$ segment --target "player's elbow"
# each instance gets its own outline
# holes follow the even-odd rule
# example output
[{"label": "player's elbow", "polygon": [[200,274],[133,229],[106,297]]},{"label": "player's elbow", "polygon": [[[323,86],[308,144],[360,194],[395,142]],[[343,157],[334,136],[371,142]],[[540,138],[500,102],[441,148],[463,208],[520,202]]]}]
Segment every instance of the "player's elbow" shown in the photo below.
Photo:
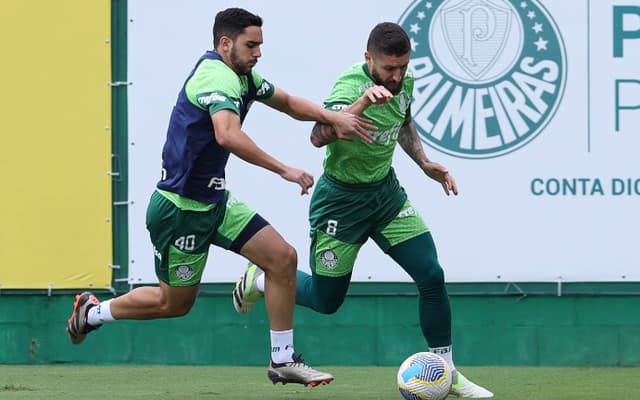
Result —
[{"label": "player's elbow", "polygon": [[318,148],[323,146],[323,144],[322,142],[316,135],[312,134],[310,136],[310,140],[313,145]]},{"label": "player's elbow", "polygon": [[221,146],[226,149],[229,149],[229,145],[231,144],[231,136],[227,134],[223,133],[220,133],[216,132],[215,137],[217,143]]},{"label": "player's elbow", "polygon": [[326,139],[326,137],[324,129],[325,129],[324,125],[320,124],[321,123],[316,123],[312,129],[312,131],[310,137],[311,143],[316,147],[321,147],[327,144]]}]

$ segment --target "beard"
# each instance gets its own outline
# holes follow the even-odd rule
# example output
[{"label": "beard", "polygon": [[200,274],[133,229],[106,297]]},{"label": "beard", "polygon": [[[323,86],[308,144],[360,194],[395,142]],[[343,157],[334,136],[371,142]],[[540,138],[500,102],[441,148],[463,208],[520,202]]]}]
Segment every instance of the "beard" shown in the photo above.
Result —
[{"label": "beard", "polygon": [[236,49],[232,49],[230,53],[230,60],[233,67],[240,75],[248,75],[251,70],[252,66],[247,63],[242,61],[238,56],[235,50]]},{"label": "beard", "polygon": [[373,68],[370,72],[375,84],[384,86],[388,90],[389,90],[394,96],[401,92],[403,80],[396,82],[388,80],[389,81],[383,81],[379,75]]}]

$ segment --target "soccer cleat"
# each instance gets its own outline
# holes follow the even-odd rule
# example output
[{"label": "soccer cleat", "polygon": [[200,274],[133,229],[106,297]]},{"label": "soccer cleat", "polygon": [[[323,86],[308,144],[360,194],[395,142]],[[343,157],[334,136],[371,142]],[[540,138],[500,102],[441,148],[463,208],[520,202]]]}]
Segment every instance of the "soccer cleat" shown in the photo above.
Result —
[{"label": "soccer cleat", "polygon": [[264,273],[261,269],[254,264],[250,264],[241,279],[236,284],[232,293],[233,305],[237,312],[241,314],[246,314],[252,309],[255,304],[263,295],[255,286],[255,280],[257,276]]},{"label": "soccer cleat", "polygon": [[72,314],[68,320],[67,332],[72,343],[75,344],[80,344],[85,338],[87,333],[93,330],[97,329],[102,325],[96,326],[92,326],[87,323],[87,316],[89,309],[99,304],[99,300],[90,292],[83,292],[83,293],[76,295]]},{"label": "soccer cleat", "polygon": [[452,384],[449,394],[463,398],[491,398],[494,396],[492,392],[472,382],[465,377],[459,371],[454,371],[454,379],[455,383]]},{"label": "soccer cleat", "polygon": [[290,383],[295,383],[302,384],[306,386],[310,385],[313,387],[320,385],[325,385],[331,382],[334,378],[331,374],[324,372],[318,371],[305,364],[302,358],[302,355],[295,355],[294,353],[292,362],[281,363],[277,364],[271,361],[268,372],[268,377],[274,384],[279,383],[285,384]]}]

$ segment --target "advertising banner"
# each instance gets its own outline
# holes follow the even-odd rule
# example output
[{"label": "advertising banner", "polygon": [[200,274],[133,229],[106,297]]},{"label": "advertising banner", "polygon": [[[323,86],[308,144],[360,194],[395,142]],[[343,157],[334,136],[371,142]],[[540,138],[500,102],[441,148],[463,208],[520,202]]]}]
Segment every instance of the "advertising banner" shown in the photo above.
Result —
[{"label": "advertising banner", "polygon": [[[640,281],[640,261],[636,254],[640,209],[640,1],[488,0],[451,0],[376,2],[354,1],[295,2],[282,0],[265,3],[250,1],[176,1],[129,1],[129,76],[133,83],[129,92],[130,190],[133,201],[130,212],[130,283],[154,282],[153,251],[143,222],[148,199],[160,177],[161,151],[171,110],[184,80],[200,55],[212,47],[211,29],[216,12],[227,7],[240,6],[264,17],[262,55],[255,68],[262,76],[284,90],[322,104],[339,73],[363,59],[369,32],[379,21],[397,22],[408,32],[412,46],[411,66],[415,79],[411,114],[429,158],[447,167],[459,185],[459,196],[446,196],[439,184],[428,178],[398,146],[393,166],[413,205],[429,225],[448,282],[615,282]],[[308,196],[299,197],[299,188],[266,171],[232,157],[227,168],[227,189],[270,221],[298,251],[300,268],[308,271]],[[242,127],[258,145],[285,163],[321,176],[324,151],[310,145],[309,136],[313,123],[295,121],[256,102]],[[360,252],[353,274],[353,281],[409,281],[410,277],[370,240]],[[206,282],[233,282],[245,271],[246,259],[213,247],[204,276]]]}]

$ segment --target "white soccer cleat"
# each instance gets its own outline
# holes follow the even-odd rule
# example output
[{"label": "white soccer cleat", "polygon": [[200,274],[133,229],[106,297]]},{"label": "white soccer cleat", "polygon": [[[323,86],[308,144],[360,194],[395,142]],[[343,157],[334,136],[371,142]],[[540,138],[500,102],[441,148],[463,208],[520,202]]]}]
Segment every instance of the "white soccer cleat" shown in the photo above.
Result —
[{"label": "white soccer cleat", "polygon": [[241,279],[236,284],[232,294],[232,298],[234,307],[238,313],[243,314],[249,313],[255,304],[263,295],[255,286],[255,280],[259,275],[264,273],[261,269],[254,264],[250,264]]},{"label": "white soccer cleat", "polygon": [[328,373],[316,370],[305,364],[301,355],[295,355],[294,353],[292,362],[287,362],[278,364],[271,362],[268,371],[268,377],[274,384],[279,383],[285,384],[290,383],[296,383],[315,387],[319,385],[325,385],[334,380],[334,377]]},{"label": "white soccer cleat", "polygon": [[456,382],[452,384],[449,394],[451,395],[463,398],[472,398],[476,399],[485,398],[493,398],[494,394],[488,390],[472,382],[459,372],[455,371],[453,375],[454,377],[454,382]]}]

